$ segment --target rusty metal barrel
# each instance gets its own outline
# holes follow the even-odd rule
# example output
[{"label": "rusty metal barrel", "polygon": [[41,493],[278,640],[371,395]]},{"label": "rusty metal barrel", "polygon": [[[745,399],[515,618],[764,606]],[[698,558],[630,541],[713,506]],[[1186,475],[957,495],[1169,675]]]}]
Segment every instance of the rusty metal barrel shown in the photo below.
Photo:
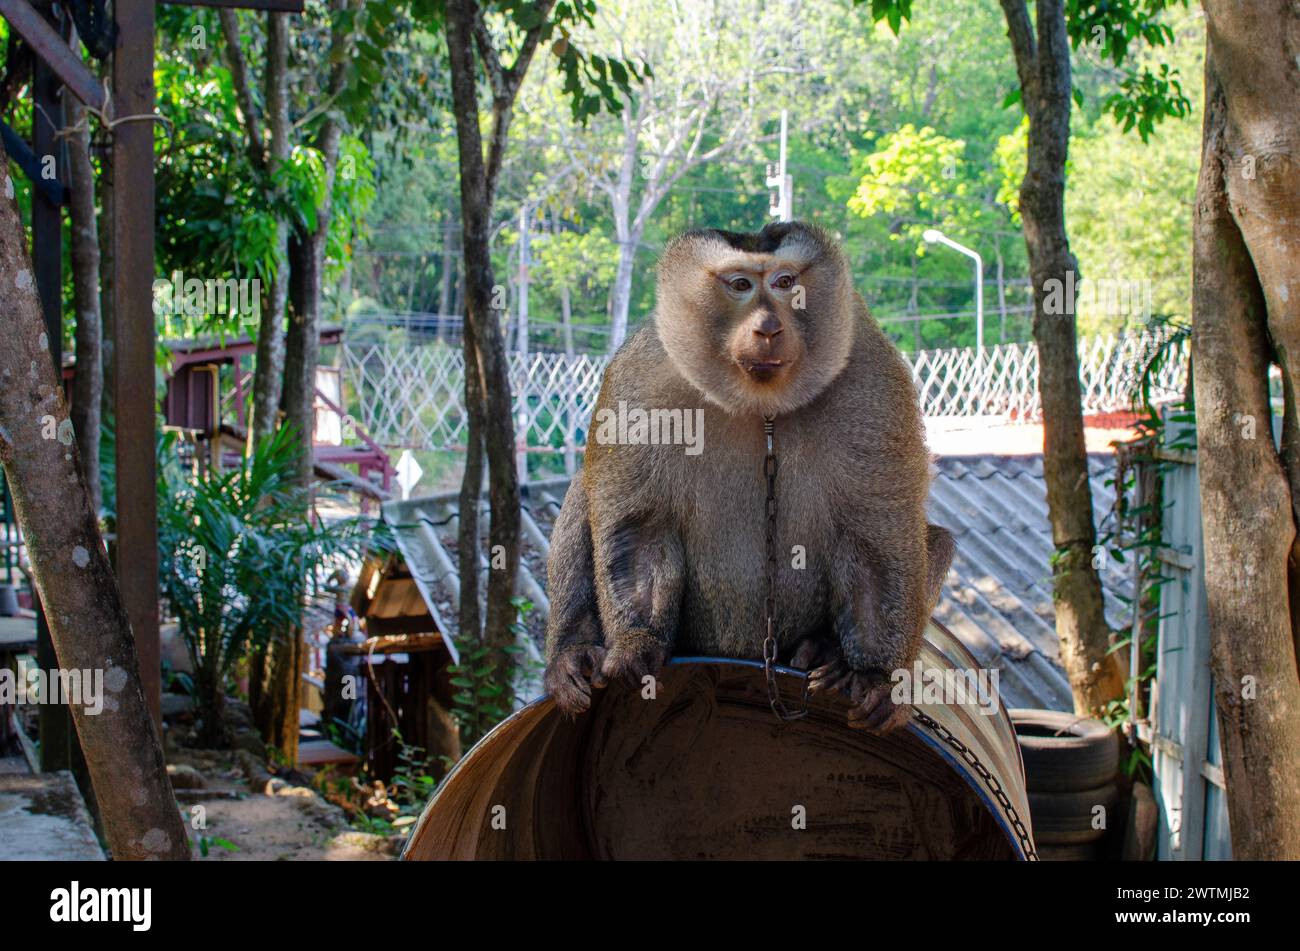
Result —
[{"label": "rusty metal barrel", "polygon": [[[916,702],[913,721],[887,737],[876,737],[846,726],[847,701],[834,696],[812,697],[806,718],[782,723],[772,714],[762,662],[709,657],[675,658],[661,673],[653,701],[624,686],[595,691],[592,709],[576,719],[565,718],[545,696],[527,705],[495,728],[461,759],[427,804],[402,854],[405,860],[836,859],[1022,860],[1034,855],[1023,769],[1012,724],[999,700],[982,710],[972,703]],[[932,622],[918,662],[925,671],[976,671],[977,661],[949,631]],[[778,684],[788,705],[797,706],[804,674],[778,667]]]}]

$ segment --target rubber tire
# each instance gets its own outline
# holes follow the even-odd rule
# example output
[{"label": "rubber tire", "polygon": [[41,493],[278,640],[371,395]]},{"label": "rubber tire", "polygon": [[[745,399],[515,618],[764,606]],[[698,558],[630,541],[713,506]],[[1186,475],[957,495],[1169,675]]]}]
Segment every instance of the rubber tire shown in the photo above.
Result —
[{"label": "rubber tire", "polygon": [[[1010,709],[1009,714],[1016,732],[1024,764],[1027,791],[1032,792],[1067,792],[1101,786],[1115,779],[1119,766],[1119,743],[1117,735],[1103,723],[1095,719],[1081,718],[1072,713],[1035,709]],[[1053,735],[1032,735],[1045,732]]]},{"label": "rubber tire", "polygon": [[1092,842],[1079,845],[1064,845],[1036,844],[1036,849],[1040,861],[1055,861],[1092,862],[1102,860],[1100,843]]},{"label": "rubber tire", "polygon": [[[1116,819],[1119,800],[1118,789],[1113,782],[1092,789],[1070,792],[1032,792],[1028,795],[1035,845],[1069,846],[1093,843],[1103,838]],[[1106,811],[1107,829],[1093,829],[1093,808],[1098,805],[1104,806]]]}]

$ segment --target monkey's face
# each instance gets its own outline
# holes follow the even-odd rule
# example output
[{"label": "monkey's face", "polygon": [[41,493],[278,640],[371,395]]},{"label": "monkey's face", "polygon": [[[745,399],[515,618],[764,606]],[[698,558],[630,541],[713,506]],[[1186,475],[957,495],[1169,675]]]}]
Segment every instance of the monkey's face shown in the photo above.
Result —
[{"label": "monkey's face", "polygon": [[678,369],[711,400],[731,412],[775,415],[788,412],[814,399],[846,364],[853,337],[853,311],[846,264],[838,249],[819,232],[800,224],[772,225],[755,235],[736,235],[724,232],[691,232],[672,242],[660,265],[656,319],[661,340]]}]

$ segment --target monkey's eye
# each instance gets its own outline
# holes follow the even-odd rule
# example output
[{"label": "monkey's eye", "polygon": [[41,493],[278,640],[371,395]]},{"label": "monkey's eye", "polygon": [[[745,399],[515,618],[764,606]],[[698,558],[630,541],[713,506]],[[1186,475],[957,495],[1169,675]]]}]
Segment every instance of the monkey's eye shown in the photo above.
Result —
[{"label": "monkey's eye", "polygon": [[729,287],[733,290],[741,293],[749,291],[752,287],[752,283],[748,278],[742,277],[737,277],[728,281]]},{"label": "monkey's eye", "polygon": [[778,289],[787,290],[793,287],[795,283],[795,277],[790,274],[781,274],[772,281],[772,287]]}]

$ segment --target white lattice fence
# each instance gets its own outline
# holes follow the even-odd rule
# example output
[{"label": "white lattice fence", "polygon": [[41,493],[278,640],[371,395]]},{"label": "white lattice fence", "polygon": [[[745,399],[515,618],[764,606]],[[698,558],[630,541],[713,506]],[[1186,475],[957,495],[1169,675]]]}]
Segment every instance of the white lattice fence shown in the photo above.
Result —
[{"label": "white lattice fence", "polygon": [[[358,421],[380,445],[428,450],[461,448],[466,440],[463,400],[463,351],[441,342],[425,344],[346,344],[343,349],[343,374],[358,407]],[[925,416],[1004,416],[1028,422],[1040,418],[1037,346],[1012,344],[987,348],[981,360],[971,348],[924,351],[907,356]],[[563,451],[566,445],[582,447],[608,357],[587,355],[539,354],[526,358],[510,355],[510,372],[517,431],[525,434],[530,449]],[[1163,340],[1157,335],[1099,337],[1079,342],[1081,393],[1086,414],[1128,410],[1141,372]],[[1153,378],[1153,396],[1159,400],[1180,394],[1184,386],[1187,362],[1186,342],[1179,343]]]}]

